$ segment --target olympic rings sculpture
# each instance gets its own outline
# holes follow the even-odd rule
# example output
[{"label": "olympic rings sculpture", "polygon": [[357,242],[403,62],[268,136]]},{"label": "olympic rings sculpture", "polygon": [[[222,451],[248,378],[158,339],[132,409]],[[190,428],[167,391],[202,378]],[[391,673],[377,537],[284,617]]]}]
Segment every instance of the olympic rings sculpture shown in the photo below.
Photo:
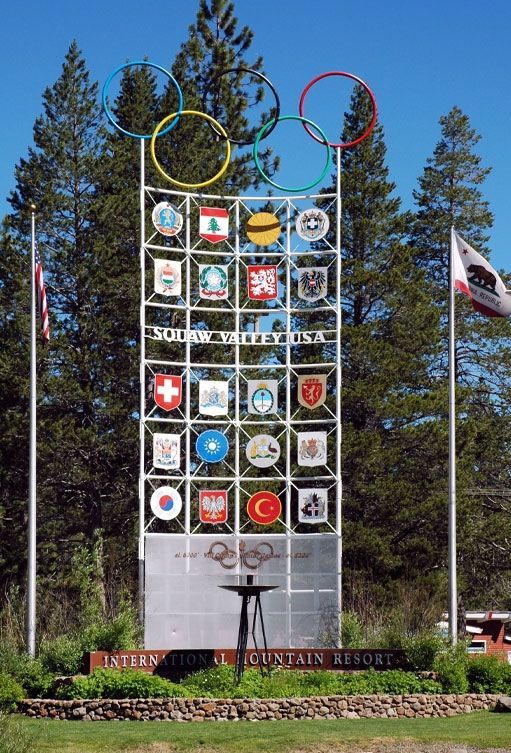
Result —
[{"label": "olympic rings sculpture", "polygon": [[237,552],[229,548],[224,542],[220,541],[213,542],[210,546],[206,556],[218,562],[225,569],[233,569],[239,563],[252,570],[257,570],[264,562],[273,558],[274,554],[273,546],[267,542],[261,542],[252,548],[248,548],[244,540],[239,541],[239,557]]},{"label": "olympic rings sculpture", "polygon": [[[343,149],[354,147],[370,135],[376,123],[377,117],[377,108],[375,96],[367,84],[360,78],[352,74],[340,71],[332,71],[321,74],[309,82],[302,92],[299,103],[299,115],[280,116],[280,100],[276,91],[270,81],[259,72],[248,68],[232,68],[221,71],[208,85],[204,93],[203,106],[206,110],[207,95],[215,84],[225,75],[241,72],[248,73],[262,80],[270,89],[274,96],[276,105],[274,117],[260,129],[254,141],[247,141],[231,138],[224,127],[209,114],[195,110],[184,110],[183,94],[177,81],[167,70],[158,65],[145,61],[137,61],[121,65],[109,76],[103,87],[102,100],[106,116],[115,128],[128,137],[146,140],[150,139],[150,153],[156,169],[167,180],[175,185],[185,189],[194,189],[209,186],[223,176],[229,165],[231,154],[231,144],[242,146],[253,144],[253,156],[256,167],[263,180],[276,188],[290,193],[305,192],[317,185],[325,176],[329,169],[331,157],[330,148]],[[149,66],[163,73],[175,87],[178,97],[178,110],[166,117],[158,124],[152,134],[136,134],[122,127],[114,118],[107,104],[107,91],[115,75],[125,68],[137,65]],[[226,142],[226,156],[219,171],[212,178],[196,183],[186,183],[169,176],[157,160],[155,143],[158,137],[166,134],[176,126],[182,116],[195,116],[206,120],[217,136]],[[306,95],[313,86],[322,79],[333,76],[346,77],[361,85],[370,98],[372,110],[372,115],[369,125],[361,135],[352,141],[336,143],[328,140],[322,129],[315,123],[304,116],[304,106]],[[295,120],[300,121],[308,134],[317,142],[325,146],[327,153],[325,165],[319,177],[308,185],[293,188],[280,185],[269,178],[264,172],[259,162],[258,149],[260,141],[268,137],[280,121]]]}]

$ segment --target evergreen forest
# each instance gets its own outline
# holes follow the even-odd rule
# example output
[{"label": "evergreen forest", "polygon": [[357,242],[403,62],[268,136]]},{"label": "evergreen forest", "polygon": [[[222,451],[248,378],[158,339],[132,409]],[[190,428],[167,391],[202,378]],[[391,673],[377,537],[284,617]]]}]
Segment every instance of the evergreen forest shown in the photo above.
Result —
[{"label": "evergreen forest", "polygon": [[[38,423],[38,634],[43,638],[71,630],[82,605],[85,575],[93,583],[105,616],[116,614],[122,601],[136,603],[139,451],[139,144],[109,127],[101,103],[101,83],[92,80],[78,40],[70,43],[59,78],[42,93],[42,111],[33,124],[33,144],[17,163],[9,213],[2,221],[0,265],[0,630],[23,632],[26,579],[29,417],[30,203],[37,205],[37,240],[44,270],[50,322],[50,341],[37,345]],[[384,125],[380,121],[366,140],[342,153],[342,362],[343,596],[345,608],[368,622],[399,607],[409,621],[436,620],[447,605],[448,411],[447,320],[449,239],[451,226],[491,262],[488,234],[494,220],[483,189],[491,167],[483,164],[477,150],[480,138],[467,115],[454,102],[450,111],[439,116],[437,145],[425,162],[407,211],[387,167]],[[477,315],[465,297],[456,295],[456,344],[458,585],[461,609],[511,609],[511,403],[511,330],[508,320]],[[220,71],[243,67],[266,72],[253,34],[228,0],[200,0],[196,19],[175,57],[162,63],[182,85],[187,108],[201,110]],[[157,77],[149,67],[124,68],[111,110],[126,129],[150,132],[163,117],[176,109],[176,94],[171,84],[157,95]],[[212,174],[223,144],[198,138],[195,123],[185,123],[165,140],[176,172],[186,180],[193,174]],[[245,95],[241,80],[232,77],[221,99],[213,99],[210,112],[221,121],[229,122],[241,140],[258,130],[250,108],[256,105],[272,113],[262,88],[252,87],[252,100]],[[250,149],[239,148],[213,192],[267,191],[253,168]],[[355,87],[339,135],[344,142],[359,136],[370,118],[370,102],[361,87]],[[278,167],[278,155],[265,148],[259,154],[269,175]],[[148,185],[163,183],[147,158]]]}]

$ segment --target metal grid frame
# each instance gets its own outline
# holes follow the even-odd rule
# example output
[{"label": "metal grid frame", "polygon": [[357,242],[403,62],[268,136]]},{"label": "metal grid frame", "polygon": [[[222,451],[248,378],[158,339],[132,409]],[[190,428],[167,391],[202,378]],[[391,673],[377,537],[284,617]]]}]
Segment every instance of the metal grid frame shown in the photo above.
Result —
[{"label": "metal grid frame", "polygon": [[[291,495],[298,482],[326,482],[329,493],[335,488],[335,514],[327,516],[336,523],[329,522],[330,533],[315,533],[337,537],[337,610],[342,613],[342,542],[341,519],[342,496],[341,459],[341,252],[341,204],[340,151],[337,147],[337,176],[335,193],[285,196],[246,196],[193,193],[145,186],[144,144],[141,148],[140,226],[141,230],[140,385],[139,562],[140,612],[143,620],[145,539],[156,519],[146,514],[146,490],[156,488],[166,482],[184,492],[184,522],[176,518],[180,531],[189,537],[201,535],[201,525],[191,526],[191,501],[196,482],[218,482],[234,493],[234,515],[227,526],[227,533],[246,536],[261,535],[245,533],[239,510],[250,494],[244,487],[247,483],[279,481],[286,490],[281,522],[289,551],[291,537],[301,535],[292,524]],[[164,360],[147,358],[146,342],[148,314],[155,309],[184,315],[186,331],[192,330],[192,312],[219,313],[233,317],[235,334],[244,331],[242,317],[249,315],[254,317],[254,332],[261,316],[276,313],[284,320],[286,340],[290,336],[292,315],[312,316],[325,310],[334,317],[335,328],[328,333],[335,355],[330,361],[311,364],[296,363],[293,359],[293,345],[273,345],[286,351],[279,364],[245,363],[243,356],[244,344],[234,343],[233,363],[193,362],[190,339],[185,339],[183,360]],[[234,384],[234,416],[231,408],[227,417],[200,418],[191,414],[191,381],[196,371],[203,368],[229,370]],[[285,296],[274,308],[240,305],[240,281],[246,258],[269,260],[285,270]],[[266,369],[279,373],[278,382],[285,382],[285,414],[252,421],[251,414],[241,417],[240,406],[241,388],[253,370],[262,371]],[[328,408],[329,418],[296,419],[297,411],[292,412],[291,377],[312,369],[328,370],[329,384],[335,384],[335,412]],[[234,296],[220,306],[202,305],[202,299],[191,300],[191,274],[198,256],[228,259],[228,265],[234,267]],[[240,444],[249,437],[244,428],[253,425],[274,429],[274,438],[285,441],[285,474],[272,467],[268,475],[249,475],[241,470]],[[304,200],[309,207],[318,198],[329,201],[335,212],[334,245],[321,241],[326,248],[298,250],[300,244],[293,243],[292,214]],[[335,276],[335,294],[333,302],[325,299],[311,309],[292,300],[292,273],[301,257],[312,255],[326,259],[328,268]],[[209,424],[235,434],[233,466],[223,461],[229,473],[212,477],[200,472],[204,462],[194,468],[191,461],[192,437],[196,426],[203,430]],[[325,465],[323,475],[297,476],[291,454],[291,437],[298,424],[311,430],[325,427],[330,442],[335,441],[333,468]],[[146,437],[155,423],[184,427],[185,472],[147,470]],[[242,213],[262,210],[270,201],[274,206],[273,213],[285,213],[285,243],[278,243],[278,251],[268,251],[259,247],[248,251],[240,236],[240,217]],[[153,254],[163,251],[181,254],[185,293],[180,301],[169,303],[147,294],[146,277],[148,262],[152,263]],[[234,226],[222,252],[211,248],[205,240],[191,245],[191,209],[213,200],[228,208]],[[178,417],[154,417],[154,408],[146,409],[147,375],[158,371],[159,366],[185,375],[183,397]],[[165,245],[157,231],[146,232],[147,211],[164,198],[178,205],[186,223],[179,236],[172,237],[176,247]],[[287,589],[289,604],[291,589],[291,562],[288,558]]]}]

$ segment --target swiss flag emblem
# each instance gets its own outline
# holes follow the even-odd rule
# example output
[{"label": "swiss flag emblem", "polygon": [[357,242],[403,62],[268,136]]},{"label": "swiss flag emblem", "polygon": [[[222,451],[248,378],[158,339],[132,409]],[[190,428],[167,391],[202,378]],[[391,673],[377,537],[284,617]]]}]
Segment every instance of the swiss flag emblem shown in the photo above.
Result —
[{"label": "swiss flag emblem", "polygon": [[155,374],[154,389],[154,399],[156,404],[165,411],[169,411],[175,409],[180,405],[182,397],[182,377],[178,376],[163,374]]}]

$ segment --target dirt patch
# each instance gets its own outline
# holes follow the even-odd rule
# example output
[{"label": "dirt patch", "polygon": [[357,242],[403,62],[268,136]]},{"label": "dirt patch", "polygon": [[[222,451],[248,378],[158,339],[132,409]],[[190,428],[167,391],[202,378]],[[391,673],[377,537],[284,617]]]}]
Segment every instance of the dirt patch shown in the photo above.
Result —
[{"label": "dirt patch", "polygon": [[414,741],[397,741],[385,739],[360,744],[355,742],[337,743],[330,743],[326,745],[313,745],[309,747],[294,749],[288,753],[511,753],[511,749],[487,749],[475,748],[453,743],[422,743]]},{"label": "dirt patch", "polygon": [[[157,742],[139,747],[127,749],[127,753],[174,753],[179,750],[182,751],[182,746],[181,748],[170,743],[164,742]],[[201,753],[221,753],[221,748],[214,748],[207,746],[201,745],[193,748]]]},{"label": "dirt patch", "polygon": [[[362,744],[351,742],[342,743],[314,744],[305,748],[293,748],[288,753],[511,753],[511,748],[505,749],[496,749],[492,748],[484,749],[469,747],[460,744],[448,743],[423,743],[412,741],[396,741],[385,739]],[[179,749],[171,743],[156,742],[146,746],[129,749],[129,753],[174,753]],[[196,750],[200,750],[200,753],[221,753],[221,749],[212,747],[200,745]]]}]

